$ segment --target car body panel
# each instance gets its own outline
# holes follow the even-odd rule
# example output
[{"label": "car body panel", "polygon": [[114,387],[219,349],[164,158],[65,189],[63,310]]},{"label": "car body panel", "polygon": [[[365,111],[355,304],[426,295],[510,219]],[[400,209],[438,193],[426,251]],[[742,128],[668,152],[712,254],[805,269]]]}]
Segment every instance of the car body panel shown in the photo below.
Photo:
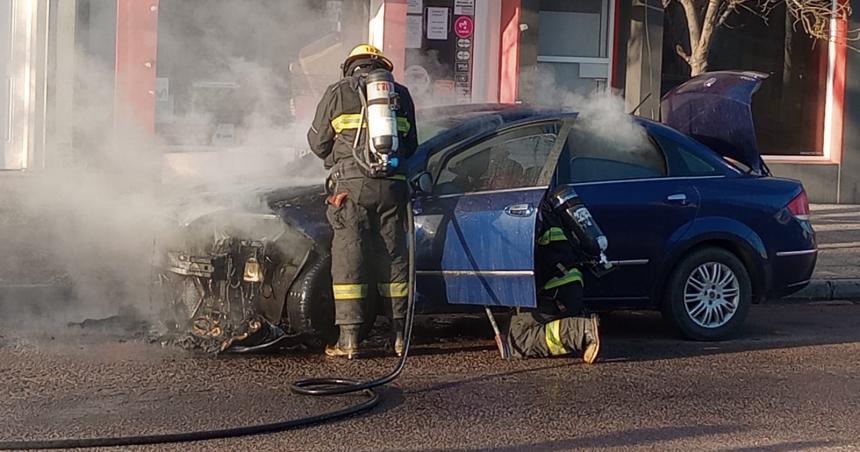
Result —
[{"label": "car body panel", "polygon": [[[683,234],[695,218],[699,203],[699,195],[692,183],[687,179],[656,178],[641,180],[572,184],[609,240],[609,247],[606,252],[608,258],[619,268],[599,279],[590,277],[586,280],[585,295],[590,298],[596,297],[622,299],[647,297],[653,280],[653,275],[660,266],[665,249],[671,249],[674,244],[668,242]],[[672,201],[679,195],[684,196],[684,200]]]},{"label": "car body panel", "polygon": [[729,183],[719,184],[709,180],[700,184],[699,188],[703,198],[702,209],[703,229],[715,231],[734,231],[755,247],[756,266],[760,272],[761,296],[782,295],[801,289],[804,282],[808,282],[814,267],[817,247],[814,232],[809,221],[794,218],[786,208],[789,201],[801,193],[802,186],[795,181],[769,177],[741,176],[729,179]]},{"label": "car body panel", "polygon": [[748,166],[757,173],[762,172],[762,162],[758,148],[751,106],[752,97],[769,74],[747,71],[720,71],[702,74],[673,89],[665,95],[661,101],[662,122],[682,133],[690,136],[701,142],[719,154],[736,160]]},{"label": "car body panel", "polygon": [[[545,187],[431,197],[416,200],[413,209],[415,213],[417,294],[419,301],[438,300],[453,304],[533,307],[535,303],[534,264],[534,240],[537,207],[545,193]],[[511,211],[511,206],[521,210]]]},{"label": "car body panel", "polygon": [[[666,278],[681,258],[700,245],[719,243],[732,248],[746,264],[762,295],[782,295],[803,287],[815,264],[815,243],[811,225],[788,215],[784,206],[803,189],[798,182],[741,173],[705,145],[661,123],[635,118],[652,136],[670,138],[718,170],[715,175],[696,177],[665,177],[652,180],[573,184],[609,239],[608,257],[619,264],[618,269],[599,280],[586,272],[586,294],[590,305],[608,309],[659,305]],[[526,273],[531,270],[533,236],[525,230],[535,226],[531,218],[528,223],[504,218],[504,207],[520,201],[537,203],[544,190],[537,187],[533,190],[515,190],[504,193],[416,199],[418,311],[441,312],[460,309],[454,303],[518,306],[533,304],[533,278]],[[453,145],[464,146],[505,129],[529,123],[574,116],[530,107],[505,105],[487,107],[490,118],[481,118],[483,106],[471,106],[464,124],[424,142],[409,163],[411,175],[425,169],[430,156]],[[316,240],[320,246],[328,246],[331,232],[325,220],[322,187],[304,188],[302,193],[274,203],[283,219]],[[681,206],[668,202],[669,195],[685,193],[688,204]],[[434,243],[439,234],[457,238]],[[505,275],[480,274],[487,271],[511,272]],[[794,251],[806,251],[800,254],[777,255]]]}]

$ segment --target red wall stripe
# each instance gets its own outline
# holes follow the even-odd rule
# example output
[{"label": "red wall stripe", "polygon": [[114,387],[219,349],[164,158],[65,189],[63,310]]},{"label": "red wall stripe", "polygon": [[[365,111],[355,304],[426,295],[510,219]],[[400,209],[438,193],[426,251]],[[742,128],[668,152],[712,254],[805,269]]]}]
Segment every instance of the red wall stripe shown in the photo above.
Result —
[{"label": "red wall stripe", "polygon": [[117,0],[116,35],[115,100],[116,105],[115,114],[120,115],[130,114],[142,129],[150,133],[155,133],[155,94],[158,10],[159,0],[142,1],[138,0]]},{"label": "red wall stripe", "polygon": [[500,61],[499,88],[499,103],[512,103],[517,100],[518,92],[519,58],[519,50],[520,32],[519,25],[521,4],[521,0],[501,0],[501,12]]}]

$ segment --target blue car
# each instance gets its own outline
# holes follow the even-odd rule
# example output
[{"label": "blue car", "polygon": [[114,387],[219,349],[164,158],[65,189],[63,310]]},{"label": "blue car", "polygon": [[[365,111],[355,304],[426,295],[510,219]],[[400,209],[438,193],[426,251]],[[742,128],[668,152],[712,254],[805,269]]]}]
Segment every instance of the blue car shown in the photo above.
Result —
[{"label": "blue car", "polygon": [[[419,313],[467,312],[482,307],[527,307],[535,305],[534,265],[536,210],[547,191],[565,185],[574,187],[610,241],[606,254],[616,269],[598,278],[585,271],[585,303],[594,310],[658,309],[687,337],[696,340],[719,340],[737,333],[754,301],[787,295],[808,285],[818,255],[803,184],[772,176],[758,153],[750,108],[751,97],[767,75],[747,72],[721,72],[702,75],[671,91],[663,100],[664,124],[631,116],[624,127],[639,134],[635,141],[595,127],[586,116],[567,111],[518,105],[475,105],[444,107],[419,112],[420,147],[410,162],[410,181],[416,189],[413,202],[416,249],[416,307]],[[325,219],[321,186],[278,189],[265,195],[272,212],[247,213],[275,233],[248,234],[256,227],[232,228],[235,241],[216,250],[207,245],[169,253],[176,294],[185,294],[186,315],[198,298],[220,294],[222,300],[238,295],[235,305],[243,303],[287,335],[333,340],[329,242],[332,233]],[[233,293],[217,288],[247,285],[249,280],[225,267],[249,271],[248,260],[259,263],[246,291]],[[247,337],[248,329],[232,327],[236,337]],[[201,314],[199,308],[188,317],[193,324]],[[207,290],[188,289],[190,282]]]}]

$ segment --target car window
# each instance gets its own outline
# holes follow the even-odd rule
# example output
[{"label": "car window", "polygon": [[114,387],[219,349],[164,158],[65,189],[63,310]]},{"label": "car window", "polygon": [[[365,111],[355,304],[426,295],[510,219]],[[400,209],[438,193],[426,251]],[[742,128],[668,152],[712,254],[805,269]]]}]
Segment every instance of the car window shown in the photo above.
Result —
[{"label": "car window", "polygon": [[525,128],[493,138],[451,155],[442,165],[433,190],[433,194],[451,194],[535,186],[557,136],[552,127],[541,126]]},{"label": "car window", "polygon": [[587,182],[662,177],[667,174],[666,160],[662,152],[648,137],[643,129],[641,139],[629,139],[621,140],[608,134],[601,134],[576,123],[569,134],[560,162],[559,173],[563,180],[570,182]]},{"label": "car window", "polygon": [[673,176],[703,176],[719,174],[719,172],[714,165],[696,155],[682,144],[672,139],[660,136],[655,136],[655,139],[666,155],[669,167],[669,174]]}]

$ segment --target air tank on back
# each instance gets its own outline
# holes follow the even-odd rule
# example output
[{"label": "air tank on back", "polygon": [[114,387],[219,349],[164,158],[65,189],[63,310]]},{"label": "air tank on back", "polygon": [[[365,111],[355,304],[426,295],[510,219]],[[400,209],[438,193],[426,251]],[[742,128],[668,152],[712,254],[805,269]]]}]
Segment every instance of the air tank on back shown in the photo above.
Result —
[{"label": "air tank on back", "polygon": [[570,242],[577,244],[582,252],[586,257],[608,269],[612,266],[608,261],[604,253],[608,247],[608,240],[574,189],[569,186],[563,186],[550,195],[549,200],[553,209],[563,223],[564,232]]},{"label": "air tank on back", "polygon": [[396,154],[399,147],[398,137],[395,99],[396,99],[393,76],[391,72],[383,69],[377,69],[368,74],[366,80],[366,89],[368,106],[367,117],[371,145],[374,152],[381,155],[386,155]]}]

